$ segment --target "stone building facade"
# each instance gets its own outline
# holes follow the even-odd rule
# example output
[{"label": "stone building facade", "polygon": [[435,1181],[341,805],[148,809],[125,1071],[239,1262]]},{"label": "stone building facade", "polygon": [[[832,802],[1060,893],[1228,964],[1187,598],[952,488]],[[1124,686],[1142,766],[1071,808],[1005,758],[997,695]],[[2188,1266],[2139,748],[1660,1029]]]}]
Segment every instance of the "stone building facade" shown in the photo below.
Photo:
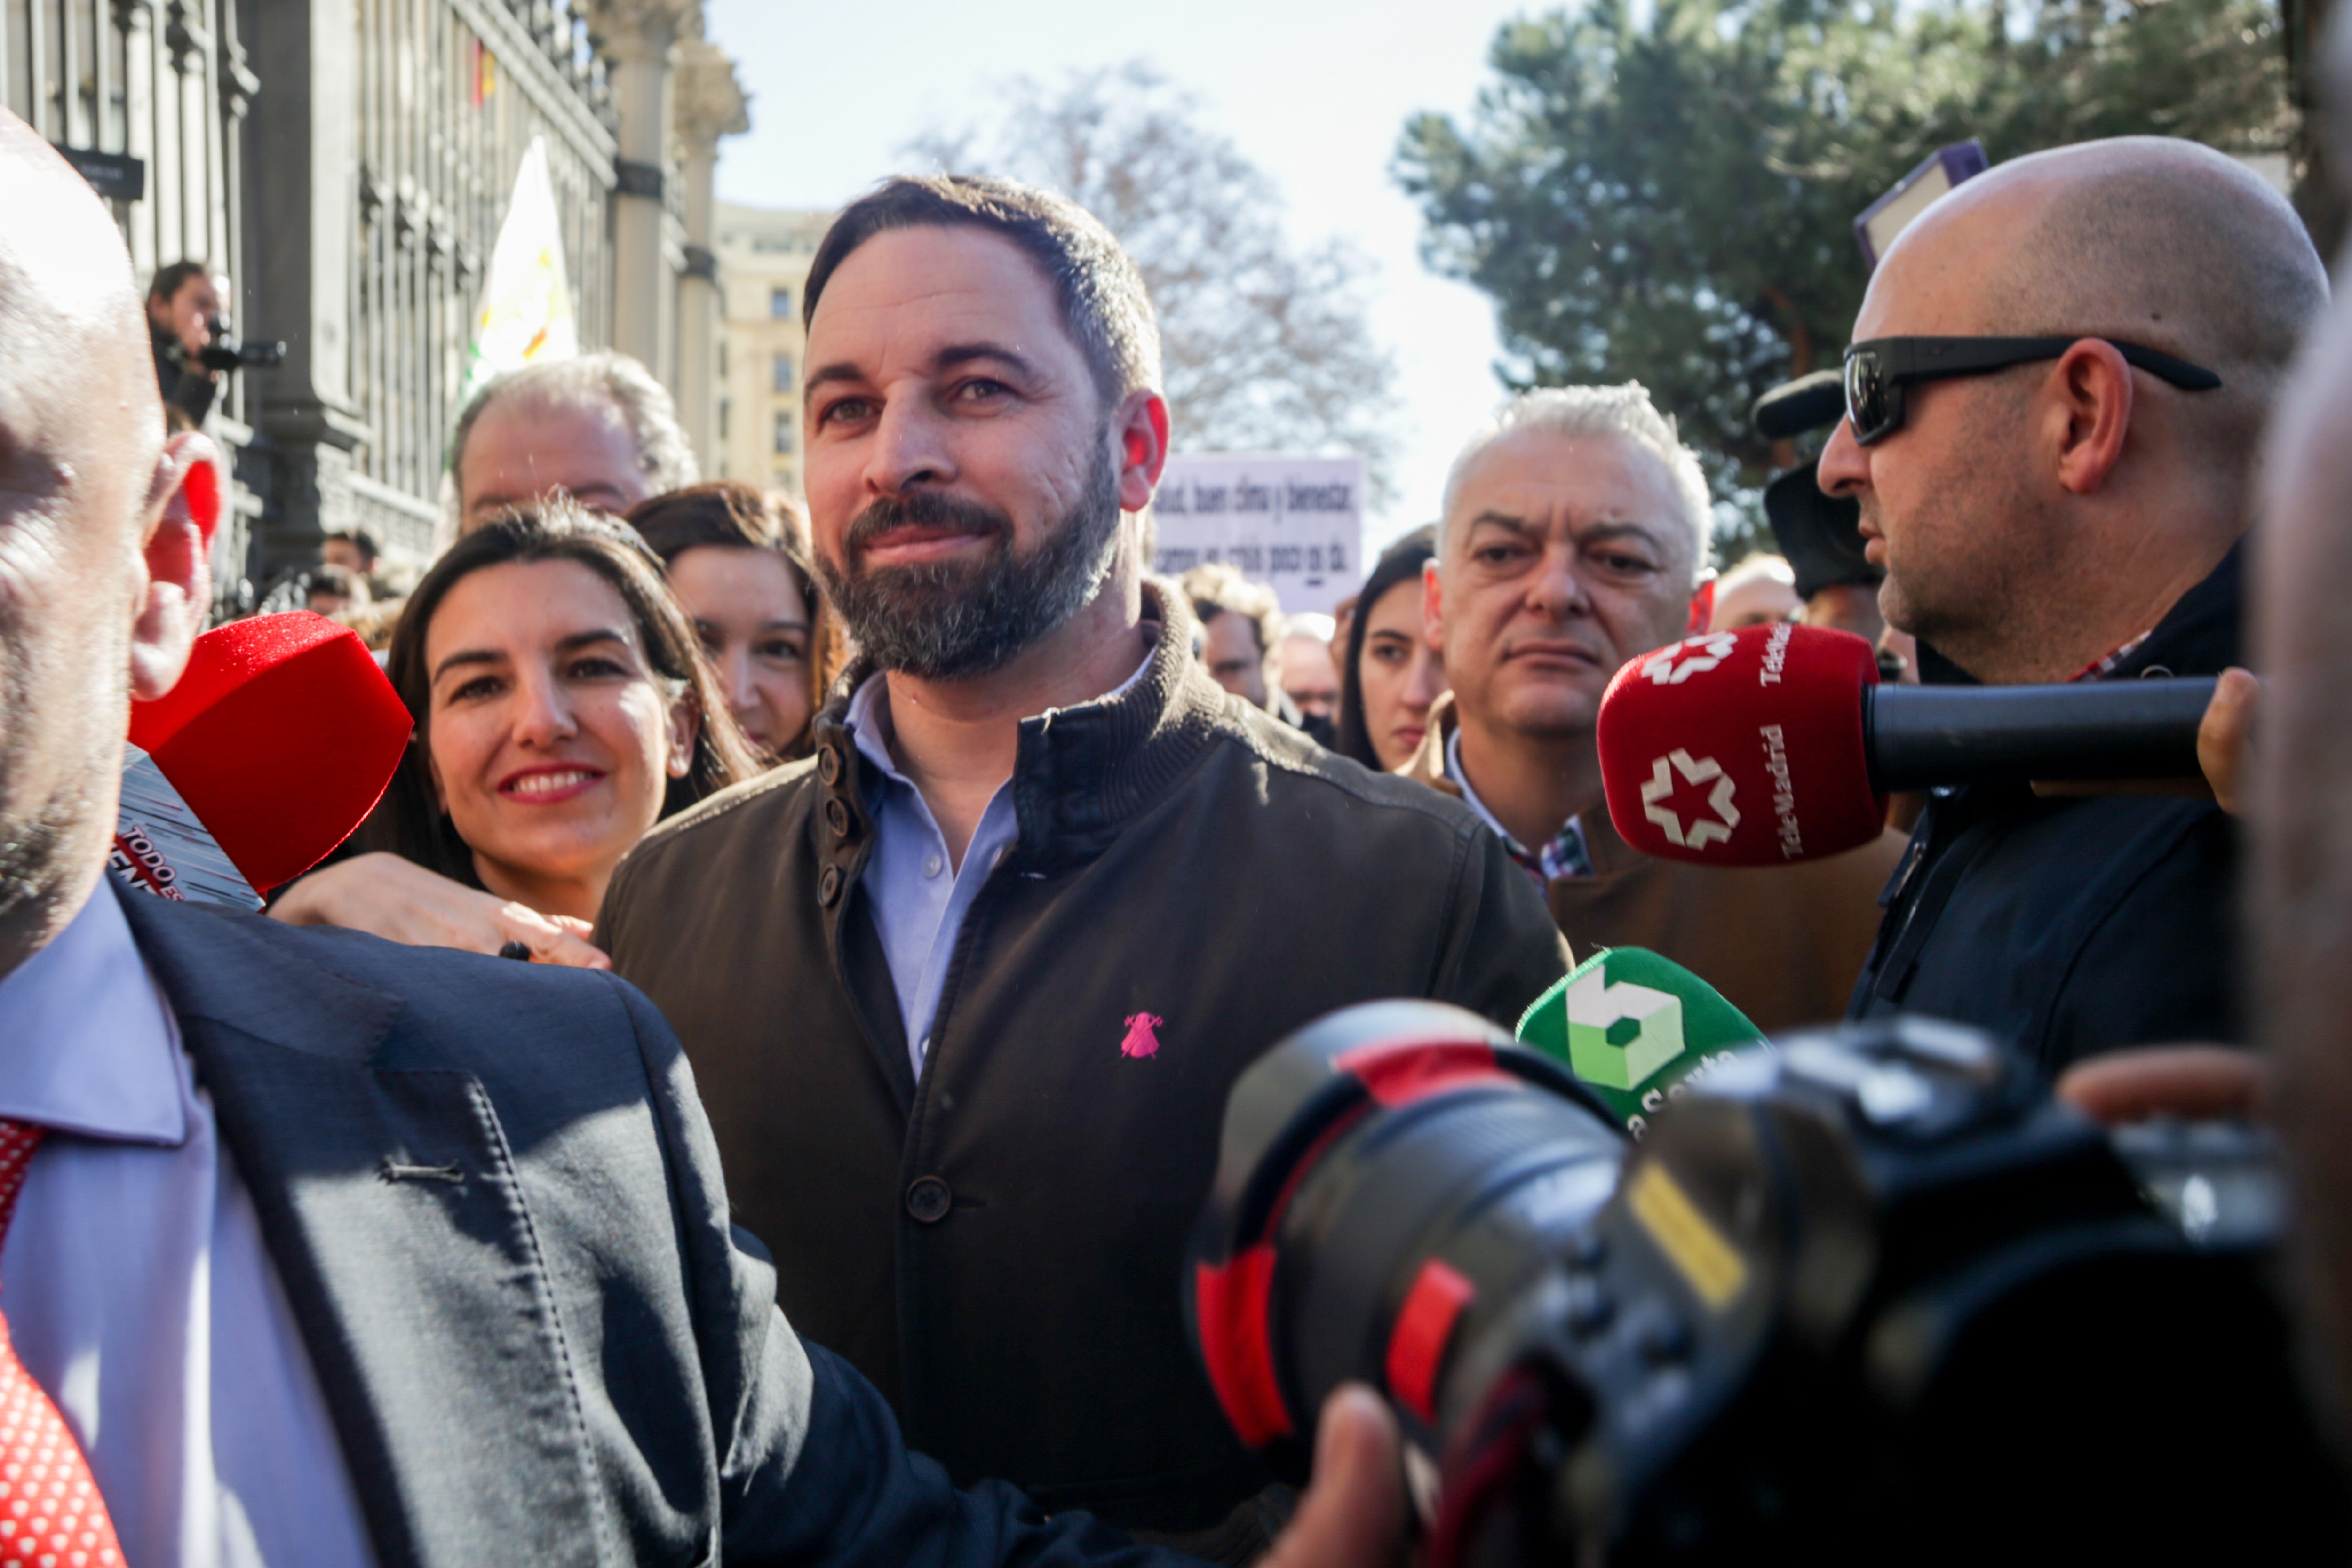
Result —
[{"label": "stone building facade", "polygon": [[615,346],[643,360],[679,399],[709,457],[716,286],[710,179],[719,137],[749,128],[727,57],[704,38],[700,0],[0,0],[0,98],[74,160],[110,199],[142,277],[184,257],[207,259],[231,278],[241,335],[288,344],[282,365],[236,374],[215,423],[234,466],[239,527],[222,542],[225,589],[312,557],[324,533],[365,526],[399,564],[422,564],[441,516],[444,445],[456,414],[479,291],[522,155],[534,138],[546,143],[583,347]]},{"label": "stone building facade", "polygon": [[714,475],[803,494],[800,393],[805,337],[802,322],[803,291],[816,247],[832,221],[832,213],[769,210],[725,204],[718,209],[719,257],[725,301],[719,336],[718,452]]}]

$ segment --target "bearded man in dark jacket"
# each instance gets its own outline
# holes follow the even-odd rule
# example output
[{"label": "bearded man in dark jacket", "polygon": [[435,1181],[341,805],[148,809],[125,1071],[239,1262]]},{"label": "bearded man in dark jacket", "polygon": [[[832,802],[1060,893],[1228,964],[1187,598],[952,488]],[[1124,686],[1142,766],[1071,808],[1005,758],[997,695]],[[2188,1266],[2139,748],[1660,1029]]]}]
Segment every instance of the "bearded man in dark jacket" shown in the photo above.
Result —
[{"label": "bearded man in dark jacket", "polygon": [[780,1257],[779,1297],[802,1330],[845,1354],[888,1394],[913,1441],[964,1477],[1018,1480],[1050,1509],[1079,1506],[1233,1562],[1262,1546],[1283,1500],[1231,1432],[1189,1346],[1181,1308],[1184,1245],[1211,1179],[1226,1091],[1247,1063],[1286,1033],[1332,1009],[1379,996],[1437,997],[1507,1024],[1564,969],[1565,952],[1533,883],[1459,804],[1333,756],[1221,689],[1193,659],[1188,605],[1144,575],[1143,520],[1168,447],[1155,323],[1139,274],[1102,226],[1067,202],[1003,182],[898,179],[845,210],[818,250],[805,292],[807,487],[820,572],[862,655],[817,724],[814,757],[717,796],[652,835],[617,872],[599,927],[620,973],[643,987],[678,1030],[710,1110],[739,1218]]},{"label": "bearded man in dark jacket", "polygon": [[[1867,554],[1888,570],[1880,598],[1889,623],[1919,637],[1922,677],[1930,682],[2031,683],[2215,674],[2239,660],[2240,542],[2250,522],[2250,469],[2269,406],[2328,293],[2325,270],[2293,209],[2258,178],[2224,155],[2176,140],[2128,139],[2082,144],[2004,163],[1941,200],[1901,236],[1874,277],[1848,354],[1874,354],[1876,340],[2048,339],[1995,349],[2015,362],[1992,374],[1921,377],[1848,412],[1817,472],[1824,490],[1859,497]],[[1853,1016],[1904,1010],[1958,1018],[2014,1040],[2053,1069],[2099,1051],[2155,1041],[2242,1037],[2232,928],[2235,828],[2213,803],[2147,796],[2050,797],[2019,783],[1937,792],[1885,896],[1885,919],[1852,1003]]]}]

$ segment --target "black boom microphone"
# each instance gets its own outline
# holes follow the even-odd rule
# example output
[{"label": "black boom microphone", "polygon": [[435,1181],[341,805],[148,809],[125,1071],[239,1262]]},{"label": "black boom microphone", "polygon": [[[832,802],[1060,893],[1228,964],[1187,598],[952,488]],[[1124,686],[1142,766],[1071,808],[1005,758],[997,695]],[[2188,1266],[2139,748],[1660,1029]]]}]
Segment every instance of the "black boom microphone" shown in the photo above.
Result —
[{"label": "black boom microphone", "polygon": [[2216,689],[2216,677],[2003,687],[1879,686],[1864,691],[1864,725],[1872,779],[1878,794],[2000,779],[2084,781],[2197,776],[2197,731]]}]

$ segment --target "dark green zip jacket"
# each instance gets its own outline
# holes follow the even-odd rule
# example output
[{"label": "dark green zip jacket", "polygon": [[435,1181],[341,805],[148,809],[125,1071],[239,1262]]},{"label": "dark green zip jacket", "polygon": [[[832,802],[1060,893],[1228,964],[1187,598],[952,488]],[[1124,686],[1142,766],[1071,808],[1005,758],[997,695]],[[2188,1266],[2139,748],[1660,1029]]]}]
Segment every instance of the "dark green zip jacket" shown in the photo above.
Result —
[{"label": "dark green zip jacket", "polygon": [[[1257,1054],[1319,1015],[1364,1000],[1407,995],[1455,1002],[1507,1026],[1564,968],[1565,951],[1536,886],[1465,806],[1329,753],[1223,691],[1191,657],[1192,620],[1179,596],[1146,590],[1160,632],[1148,672],[1119,696],[1023,721],[1013,781],[1019,843],[993,869],[962,926],[919,1082],[913,1075],[889,973],[859,882],[873,845],[869,773],[833,704],[819,717],[814,757],[725,792],[655,830],[616,873],[599,925],[618,973],[651,996],[681,1037],[715,1130],[736,1215],[776,1256],[781,1304],[803,1334],[847,1356],[896,1405],[911,1446],[942,1460],[958,1480],[1011,1479],[1052,1510],[1085,1506],[1126,1527],[1183,1533],[1215,1526],[1267,1482],[1230,1433],[1188,1342],[1179,1297],[1185,1246],[1211,1181],[1227,1089]],[[1123,1054],[1129,1016],[1157,1015],[1157,1054]]]}]

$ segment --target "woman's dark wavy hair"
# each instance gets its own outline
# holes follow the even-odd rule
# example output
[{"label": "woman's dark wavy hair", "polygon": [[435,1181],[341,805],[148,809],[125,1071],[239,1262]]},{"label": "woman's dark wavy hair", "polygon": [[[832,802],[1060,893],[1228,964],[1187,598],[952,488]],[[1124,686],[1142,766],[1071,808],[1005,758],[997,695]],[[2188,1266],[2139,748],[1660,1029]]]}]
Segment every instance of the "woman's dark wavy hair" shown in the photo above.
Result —
[{"label": "woman's dark wavy hair", "polygon": [[517,510],[459,540],[425,574],[408,598],[388,655],[387,673],[415,723],[412,737],[382,805],[355,837],[354,850],[386,849],[467,886],[481,887],[471,852],[436,801],[429,766],[430,673],[425,652],[429,630],[439,605],[456,584],[477,571],[500,564],[571,560],[590,569],[613,587],[629,611],[655,676],[685,684],[699,709],[694,752],[687,775],[668,781],[661,814],[667,816],[760,770],[751,748],[736,725],[689,620],[668,591],[658,559],[628,525],[592,512],[567,499]]},{"label": "woman's dark wavy hair", "polygon": [[845,661],[842,636],[814,571],[808,525],[800,506],[789,497],[734,480],[706,481],[648,498],[631,509],[625,518],[668,570],[688,550],[704,547],[771,550],[782,556],[799,584],[809,616],[809,693],[812,718],[802,732],[778,752],[779,761],[806,756],[811,749],[815,712],[823,708],[829,685]]},{"label": "woman's dark wavy hair", "polygon": [[1402,536],[1382,554],[1359,593],[1349,624],[1346,655],[1342,667],[1341,698],[1336,720],[1337,751],[1378,772],[1384,768],[1371,742],[1363,711],[1360,669],[1370,612],[1382,596],[1402,583],[1421,579],[1427,563],[1435,557],[1435,524],[1429,524]]}]

